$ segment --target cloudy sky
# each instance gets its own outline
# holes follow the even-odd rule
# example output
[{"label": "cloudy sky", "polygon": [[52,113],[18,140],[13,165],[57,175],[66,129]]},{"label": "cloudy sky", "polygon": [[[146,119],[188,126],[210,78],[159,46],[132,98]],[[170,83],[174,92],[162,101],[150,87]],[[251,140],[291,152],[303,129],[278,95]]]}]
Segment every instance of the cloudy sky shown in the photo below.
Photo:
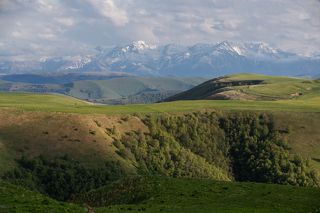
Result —
[{"label": "cloudy sky", "polygon": [[263,41],[275,47],[296,52],[302,54],[311,54],[320,50],[320,0],[314,0],[0,0],[0,57],[21,59],[42,56],[85,54],[91,54],[96,46],[110,47],[116,45],[122,45],[137,40],[144,40],[153,44],[159,44],[176,43],[188,45],[202,42],[213,43],[225,40],[238,41]]}]

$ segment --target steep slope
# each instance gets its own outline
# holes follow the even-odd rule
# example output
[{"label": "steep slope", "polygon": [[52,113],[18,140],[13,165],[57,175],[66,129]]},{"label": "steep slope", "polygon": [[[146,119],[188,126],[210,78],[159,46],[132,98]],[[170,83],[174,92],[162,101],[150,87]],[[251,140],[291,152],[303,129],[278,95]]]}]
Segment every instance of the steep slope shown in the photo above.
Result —
[{"label": "steep slope", "polygon": [[[79,161],[88,166],[98,167],[103,166],[106,161],[114,160],[122,162],[125,169],[129,172],[135,172],[133,166],[128,164],[120,157],[115,152],[116,148],[112,144],[115,138],[119,137],[127,131],[145,131],[146,127],[138,118],[131,117],[124,123],[120,117],[97,116],[91,115],[80,115],[53,113],[42,113],[38,112],[22,113],[8,113],[0,112],[1,121],[0,128],[0,169],[0,173],[10,170],[16,165],[15,160],[25,156],[32,158],[41,155],[51,158],[58,156],[67,155]],[[117,133],[111,134],[113,128],[117,128]]]},{"label": "steep slope", "polygon": [[213,79],[193,88],[189,90],[168,98],[164,101],[191,100],[225,100],[223,99],[232,100],[274,100],[305,99],[314,97],[318,97],[320,89],[320,82],[316,80],[312,80],[299,78],[277,77],[252,74],[237,74]]},{"label": "steep slope", "polygon": [[[225,133],[220,126],[221,122],[217,119],[228,118],[229,113],[188,113],[177,116],[173,115],[155,116],[151,123],[146,121],[144,116],[133,116],[125,115],[119,116],[69,114],[59,113],[37,112],[1,111],[0,116],[1,120],[0,129],[0,165],[2,173],[16,167],[16,160],[23,156],[31,158],[43,155],[51,158],[57,156],[67,155],[90,167],[102,167],[106,161],[118,161],[128,173],[136,173],[139,166],[145,167],[149,169],[157,167],[157,173],[172,175],[181,173],[177,171],[187,165],[185,160],[188,159],[190,168],[182,171],[191,171],[184,174],[188,176],[194,174],[214,177],[218,179],[228,180],[228,167],[227,158],[222,154],[225,141]],[[320,134],[317,124],[320,116],[316,113],[294,113],[274,112],[266,114],[273,120],[274,131],[279,132],[292,149],[290,153],[301,155],[305,158],[309,158],[311,165],[320,170],[319,158]],[[245,116],[254,118],[259,117],[259,113],[249,113],[245,114],[238,112],[239,117]],[[176,163],[171,165],[171,159],[175,159]],[[155,159],[149,161],[145,160],[151,157]],[[155,164],[161,159],[162,164]]]}]

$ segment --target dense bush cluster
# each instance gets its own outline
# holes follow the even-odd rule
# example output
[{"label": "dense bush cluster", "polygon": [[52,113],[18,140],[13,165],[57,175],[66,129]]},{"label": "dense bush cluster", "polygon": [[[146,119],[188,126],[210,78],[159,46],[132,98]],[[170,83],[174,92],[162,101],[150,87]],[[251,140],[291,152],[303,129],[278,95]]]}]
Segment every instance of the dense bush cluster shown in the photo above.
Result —
[{"label": "dense bush cluster", "polygon": [[229,165],[228,154],[229,144],[225,142],[225,137],[224,132],[219,126],[219,121],[218,116],[215,112],[209,113],[205,113],[195,112],[183,115],[177,116],[170,116],[166,115],[154,117],[148,117],[143,121],[148,125],[151,132],[152,133],[160,130],[165,132],[171,136],[182,146],[186,149],[191,151],[195,154],[202,157],[208,162],[215,165],[224,170],[227,171],[229,170]]},{"label": "dense bush cluster", "polygon": [[113,183],[95,190],[80,194],[74,201],[76,203],[87,203],[91,206],[100,207],[112,205],[127,204],[134,204],[139,203],[149,198],[153,195],[155,191],[159,192],[161,189],[160,184],[157,184],[149,180],[154,180],[148,176],[129,176],[114,182]]},{"label": "dense bush cluster", "polygon": [[123,136],[121,140],[113,142],[118,149],[117,153],[125,159],[130,160],[138,165],[139,172],[140,174],[159,175],[157,174],[175,177],[185,177],[208,178],[219,180],[231,180],[227,173],[218,167],[206,161],[205,159],[180,145],[169,133],[155,127],[148,135],[141,132],[130,132]]},{"label": "dense bush cluster", "polygon": [[225,131],[226,139],[230,146],[229,155],[232,163],[231,164],[235,179],[239,181],[249,181],[269,183],[287,184],[303,186],[317,186],[319,182],[316,172],[311,170],[310,169],[307,162],[297,155],[290,156],[288,146],[281,138],[279,134],[275,129],[272,117],[265,115],[257,115],[250,113],[252,114],[240,114],[232,115],[220,119],[220,126]]},{"label": "dense bush cluster", "polygon": [[78,162],[66,156],[57,158],[50,160],[42,156],[40,156],[31,160],[24,157],[18,160],[19,167],[4,175],[4,179],[19,185],[23,185],[24,186],[48,195],[58,200],[66,200],[71,199],[73,195],[91,190],[104,185],[121,177],[123,173],[118,162],[109,162],[102,168],[86,168]]},{"label": "dense bush cluster", "polygon": [[222,179],[228,176],[229,180],[233,178],[238,181],[249,181],[271,183],[287,184],[303,186],[317,186],[319,182],[316,172],[311,170],[306,161],[299,156],[293,156],[289,154],[289,147],[281,138],[279,133],[274,127],[274,121],[270,115],[252,113],[221,115],[214,112],[207,112],[203,113],[198,112],[182,115],[172,115],[148,116],[143,120],[149,128],[149,134],[131,132],[126,135],[119,141],[115,141],[114,145],[118,148],[118,154],[124,158],[132,161],[136,161],[141,171],[152,173],[178,177],[184,176],[195,177],[205,177]]}]

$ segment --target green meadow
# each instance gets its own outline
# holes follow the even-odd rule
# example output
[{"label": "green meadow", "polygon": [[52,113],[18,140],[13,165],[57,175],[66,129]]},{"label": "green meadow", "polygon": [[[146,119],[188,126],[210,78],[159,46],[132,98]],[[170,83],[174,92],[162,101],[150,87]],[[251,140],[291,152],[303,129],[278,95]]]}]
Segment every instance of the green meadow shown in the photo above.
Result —
[{"label": "green meadow", "polygon": [[[184,213],[239,212],[247,213],[250,212],[261,212],[265,213],[272,212],[318,212],[320,209],[320,204],[318,201],[320,194],[320,190],[313,188],[296,187],[267,184],[222,182],[200,179],[181,179],[161,177],[156,177],[152,178],[144,178],[138,181],[132,181],[122,180],[114,183],[113,185],[101,188],[90,192],[86,195],[80,196],[75,202],[80,204],[73,204],[56,201],[37,192],[35,192],[1,181],[0,182],[0,212],[14,212],[18,213],[31,212],[51,212],[55,213],[66,212],[87,212],[108,213],[131,212],[145,212],[149,213],[160,212]],[[104,201],[112,204],[102,207]],[[111,194],[114,196],[105,197]]]},{"label": "green meadow", "polygon": [[[125,180],[107,187],[92,191],[83,196],[88,200],[90,205],[104,205],[104,203],[121,203],[118,198],[123,201],[127,201],[128,204],[114,205],[110,205],[107,207],[100,207],[96,208],[96,212],[102,213],[117,212],[159,212],[186,213],[235,212],[241,212],[245,213],[252,212],[315,212],[320,209],[320,203],[317,202],[320,190],[312,188],[303,188],[288,186],[283,186],[268,184],[220,182],[210,180],[198,179],[176,179],[163,177],[149,178],[147,177],[137,181]],[[101,201],[110,194],[114,195],[107,200]]]},{"label": "green meadow", "polygon": [[162,103],[148,104],[126,105],[115,106],[113,105],[97,105],[80,100],[61,95],[51,94],[16,93],[0,93],[0,109],[4,109],[32,111],[55,112],[82,113],[88,114],[92,113],[101,114],[121,114],[144,113],[165,113],[185,112],[209,109],[236,110],[256,110],[279,111],[310,112],[320,112],[320,97],[312,97],[304,99],[297,99],[270,101],[250,101],[228,100],[207,100],[185,101],[168,102]]}]

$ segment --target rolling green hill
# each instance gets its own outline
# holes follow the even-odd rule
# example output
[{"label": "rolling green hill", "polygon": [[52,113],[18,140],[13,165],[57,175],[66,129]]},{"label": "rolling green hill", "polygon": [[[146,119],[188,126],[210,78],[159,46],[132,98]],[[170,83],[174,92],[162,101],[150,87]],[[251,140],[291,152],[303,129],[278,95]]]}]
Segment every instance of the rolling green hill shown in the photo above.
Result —
[{"label": "rolling green hill", "polygon": [[210,109],[239,110],[253,110],[260,111],[264,110],[271,111],[308,112],[320,112],[320,97],[315,94],[314,96],[303,99],[277,100],[278,101],[265,101],[229,100],[207,100],[185,101],[166,102],[153,104],[136,104],[125,106],[115,106],[97,105],[66,96],[61,95],[49,94],[19,93],[8,93],[0,92],[0,109],[4,110],[8,109],[30,111],[55,112],[65,112],[87,114],[97,113],[98,114],[108,114],[112,115],[121,114],[144,113],[162,113],[166,112],[171,113],[186,112]]},{"label": "rolling green hill", "polygon": [[[317,124],[320,119],[320,113],[270,111],[266,112],[208,110],[188,113],[184,112],[165,114],[154,113],[148,122],[148,114],[134,115],[123,114],[119,115],[102,115],[91,109],[91,114],[83,114],[37,111],[23,111],[11,109],[0,110],[0,164],[1,172],[9,171],[17,166],[16,160],[24,156],[32,158],[42,155],[52,159],[56,156],[67,155],[77,160],[88,167],[101,167],[107,161],[118,161],[123,169],[129,174],[136,174],[141,167],[152,173],[156,167],[156,173],[166,174],[170,176],[179,174],[188,176],[205,177],[222,180],[232,180],[233,176],[229,174],[229,156],[221,149],[228,145],[225,137],[230,134],[222,125],[221,119],[230,119],[233,115],[244,119],[243,124],[248,125],[260,116],[268,115],[264,120],[272,119],[272,131],[280,135],[282,139],[289,144],[291,154],[298,154],[308,160],[312,168],[320,171],[319,154],[320,140],[320,131]],[[184,172],[187,165],[191,166],[189,173],[181,173],[180,169]],[[152,155],[154,159],[142,160],[141,156],[146,159]],[[176,160],[176,164],[171,164],[172,157]],[[242,131],[240,125],[234,128]],[[63,101],[65,97],[57,97],[63,99],[57,99]],[[161,164],[156,163],[161,159]],[[155,151],[159,155],[153,155]],[[74,104],[73,100],[69,100]]]},{"label": "rolling green hill", "polygon": [[[228,210],[232,212],[256,212],[268,212],[273,211],[282,212],[320,211],[316,199],[319,190],[307,187],[320,185],[318,173],[320,169],[320,130],[318,126],[320,119],[320,98],[317,81],[313,81],[253,75],[230,76],[226,84],[223,79],[217,80],[220,86],[235,82],[240,84],[229,87],[253,98],[241,100],[195,100],[120,106],[97,105],[63,95],[22,93],[0,93],[0,176],[6,180],[41,192],[60,200],[76,199],[80,204],[87,203],[98,208],[96,212],[148,211],[185,212],[210,212],[213,208],[219,211]],[[118,182],[111,186],[108,182],[123,176],[137,176],[135,175],[160,176],[164,177],[143,180],[140,188],[127,182]],[[305,188],[273,185],[242,183],[251,182],[286,184],[297,186],[305,186]],[[0,194],[6,203],[14,203],[3,190]],[[140,89],[141,84],[137,81],[132,88]],[[244,81],[254,83],[250,85],[243,85]],[[123,89],[121,94],[128,94],[128,90]],[[4,187],[12,187],[3,182]],[[132,193],[137,194],[132,201]],[[300,94],[292,97],[293,92]],[[112,91],[119,85],[115,84]]]},{"label": "rolling green hill", "polygon": [[[312,105],[319,100],[320,84],[319,80],[315,80],[283,77],[278,77],[250,74],[238,74],[214,79],[201,84],[205,79],[201,78],[174,78],[128,77],[114,78],[107,80],[96,80],[76,81],[65,85],[47,84],[38,85],[34,84],[5,82],[0,82],[0,90],[5,91],[22,91],[43,93],[45,92],[60,93],[72,96],[76,98],[87,100],[94,102],[109,104],[123,104],[146,103],[158,102],[162,100],[168,101],[191,100],[236,100],[245,101],[249,100],[260,101],[273,101],[277,100],[280,102],[272,102],[273,104],[292,103],[299,100],[305,104],[313,101]],[[240,102],[233,103],[229,101],[228,104],[220,102],[216,105],[222,104],[223,108],[230,104],[235,108],[245,104]],[[295,100],[292,102],[285,102],[288,100]],[[265,105],[270,102],[260,104]],[[184,92],[178,93],[185,90],[189,90]],[[198,86],[191,88],[196,85]]]},{"label": "rolling green hill", "polygon": [[236,74],[234,75],[226,76],[213,79],[206,82],[189,90],[173,96],[164,101],[191,100],[282,100],[299,99],[303,100],[317,96],[318,98],[320,91],[320,82],[317,80],[313,80],[297,78],[281,77],[269,76],[253,74]]},{"label": "rolling green hill", "polygon": [[89,205],[96,207],[96,212],[170,212],[178,213],[181,212],[188,213],[199,212],[199,213],[222,212],[317,212],[320,207],[318,200],[318,196],[320,196],[320,190],[312,188],[302,188],[267,184],[245,183],[215,182],[217,181],[198,179],[175,179],[163,177],[159,177],[153,178],[148,177],[144,178],[129,178],[115,183],[109,186],[94,190],[80,196],[76,201],[79,203],[89,203]]},{"label": "rolling green hill", "polygon": [[60,202],[56,201],[48,197],[2,181],[0,181],[0,212],[58,212],[95,212],[99,213],[128,212],[183,212],[187,213],[191,212],[208,213],[213,211],[218,212],[315,212],[319,211],[320,207],[318,200],[320,194],[320,190],[315,188],[305,188],[265,184],[220,182],[202,179],[177,179],[162,177],[133,177],[118,181],[108,186],[80,195],[74,201],[79,205]]},{"label": "rolling green hill", "polygon": [[52,199],[37,192],[33,192],[29,190],[24,189],[24,188],[13,185],[0,180],[0,212],[10,213],[11,212],[21,213],[28,212],[40,213],[47,212],[57,213],[66,212],[72,212],[77,213],[86,212],[86,209],[83,208],[76,205],[57,201]]},{"label": "rolling green hill", "polygon": [[[116,124],[121,121],[121,117],[134,114],[130,127],[119,127],[121,132],[123,128],[130,129],[134,129],[134,126],[146,126],[140,122],[136,125],[136,117],[141,121],[140,117],[150,113],[160,114],[165,113],[175,114],[216,110],[226,112],[240,112],[244,111],[267,112],[274,115],[276,125],[284,129],[288,128],[292,130],[286,137],[291,145],[294,152],[310,158],[313,165],[320,170],[319,160],[320,158],[318,150],[320,138],[320,134],[317,123],[319,122],[320,102],[320,96],[317,90],[318,82],[312,82],[310,87],[304,95],[294,98],[278,100],[206,100],[186,101],[168,102],[153,104],[147,104],[124,106],[114,106],[96,105],[62,95],[22,93],[0,93],[0,108],[2,124],[5,133],[9,128],[10,134],[6,133],[7,137],[11,140],[19,135],[18,139],[14,139],[19,147],[19,138],[28,138],[31,133],[35,139],[35,150],[45,141],[55,144],[56,139],[65,135],[63,131],[67,131],[71,138],[66,139],[66,141],[82,138],[86,141],[94,140],[98,142],[92,145],[84,143],[85,146],[74,148],[78,152],[82,153],[81,149],[89,149],[98,150],[102,153],[94,156],[110,155],[106,153],[115,153],[113,149],[109,152],[105,148],[101,149],[104,143],[104,137],[112,144],[111,136],[105,136],[104,130],[96,126],[95,121],[95,116],[102,120],[102,122],[110,122],[108,118],[113,117],[111,124],[104,127],[110,129]],[[256,75],[235,75],[231,78],[235,80],[251,80],[262,79],[267,82],[272,81],[272,84],[265,83],[252,87],[256,90],[270,92],[270,87],[278,88],[276,82],[284,83],[282,90],[286,89],[287,84],[291,85],[290,81],[300,85],[311,84],[299,79],[290,79],[288,84],[288,78],[282,77],[271,77]],[[20,124],[21,131],[15,132],[10,125],[13,120],[21,124],[21,119],[26,119],[25,128]],[[50,132],[56,132],[55,137],[49,136],[42,134],[42,127],[46,127]],[[0,159],[12,159],[6,150]],[[87,133],[92,129],[98,133],[95,137]],[[74,128],[83,129],[79,135],[77,131],[70,131]],[[60,152],[68,143],[57,150],[57,154]],[[42,153],[45,149],[38,151],[32,156]],[[69,154],[75,152],[66,150],[62,152]],[[81,158],[88,159],[90,154],[86,157],[80,153]],[[1,145],[0,150],[4,150],[9,149],[2,146]],[[10,163],[1,165],[12,165],[12,161]],[[104,114],[94,116],[92,114]],[[74,147],[70,143],[69,148]],[[248,89],[246,85],[242,87]],[[38,127],[33,130],[33,126]],[[302,86],[296,88],[302,89]],[[263,89],[265,86],[269,89]],[[76,113],[80,115],[72,115]],[[0,135],[0,139],[4,137]],[[51,153],[47,151],[43,153]]]}]

